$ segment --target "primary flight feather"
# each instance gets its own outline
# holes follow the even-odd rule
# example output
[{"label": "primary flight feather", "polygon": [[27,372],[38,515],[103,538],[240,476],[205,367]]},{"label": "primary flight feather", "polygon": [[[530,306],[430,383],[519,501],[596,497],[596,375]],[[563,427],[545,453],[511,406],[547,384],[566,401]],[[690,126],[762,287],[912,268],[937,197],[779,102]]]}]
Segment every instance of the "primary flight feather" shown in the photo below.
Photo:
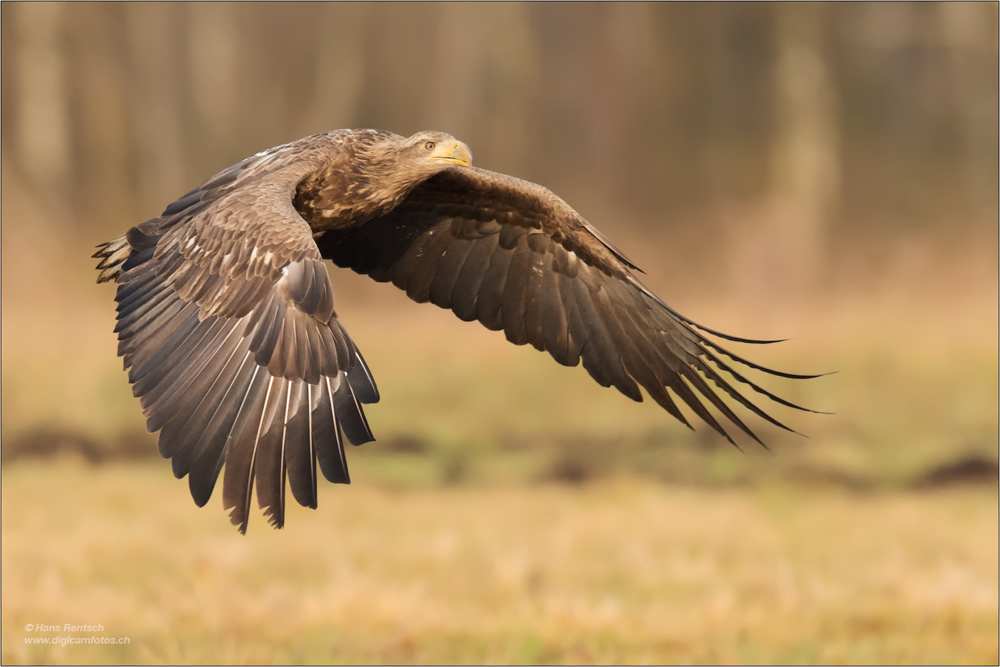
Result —
[{"label": "primary flight feather", "polygon": [[463,321],[477,320],[519,346],[529,343],[567,367],[581,363],[595,381],[641,402],[640,386],[669,413],[689,426],[674,400],[678,398],[718,433],[733,442],[701,398],[752,439],[760,441],[708,382],[769,423],[786,428],[739,393],[720,372],[776,402],[800,409],[739,375],[734,363],[784,377],[810,378],[766,369],[732,354],[704,334],[741,342],[762,343],[709,330],[674,311],[634,277],[635,264],[561,199],[540,185],[473,167],[470,149],[444,132],[420,132],[408,138],[376,130],[338,130],[263,151],[223,171],[167,207],[162,214],[99,246],[99,282],[117,282],[119,352],[152,433],[159,430],[159,449],[179,478],[188,475],[191,494],[199,507],[209,500],[224,464],[223,501],[233,523],[245,533],[254,487],[261,507],[273,526],[283,526],[287,486],[300,505],[317,507],[317,467],[330,482],[349,483],[343,440],[359,445],[373,439],[361,405],[379,401],[375,381],[357,347],[339,321],[324,260],[397,286],[414,300],[450,309]]}]

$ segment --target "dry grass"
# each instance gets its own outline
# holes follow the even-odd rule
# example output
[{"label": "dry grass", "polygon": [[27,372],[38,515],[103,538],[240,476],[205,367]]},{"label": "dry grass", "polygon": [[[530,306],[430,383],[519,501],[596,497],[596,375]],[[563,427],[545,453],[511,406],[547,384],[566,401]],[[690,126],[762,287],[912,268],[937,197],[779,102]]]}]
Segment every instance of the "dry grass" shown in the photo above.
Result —
[{"label": "dry grass", "polygon": [[[165,463],[92,466],[67,462],[19,465],[3,473],[3,663],[297,663],[532,663],[597,662],[650,663],[995,663],[998,658],[997,498],[995,490],[976,489],[922,494],[856,495],[781,487],[755,491],[682,490],[632,480],[574,487],[546,486],[389,491],[363,484],[323,489],[320,511],[293,510],[286,530],[276,533],[258,521],[244,539],[226,526],[215,502],[199,511],[187,500],[185,485],[170,478]],[[24,637],[53,635],[23,631],[27,623],[102,623],[107,636],[129,636],[129,646],[26,647]]]},{"label": "dry grass", "polygon": [[[738,454],[702,430],[693,437],[650,404],[635,404],[591,382],[582,369],[563,369],[534,351],[511,347],[500,336],[340,271],[335,275],[340,309],[377,375],[384,400],[368,412],[379,441],[349,453],[354,486],[324,487],[319,512],[292,508],[286,531],[272,532],[257,515],[246,539],[230,528],[217,498],[199,511],[162,460],[91,467],[68,459],[15,463],[3,468],[3,663],[310,662],[692,662],[997,663],[997,489],[993,486],[924,493],[896,492],[935,466],[968,455],[996,458],[998,419],[996,243],[984,254],[930,260],[916,252],[887,267],[884,280],[848,282],[805,303],[763,301],[754,293],[702,300],[678,286],[687,301],[661,289],[671,283],[652,274],[648,282],[681,311],[724,330],[759,336],[799,335],[796,341],[751,352],[762,362],[802,372],[838,369],[841,374],[808,383],[768,383],[791,399],[838,413],[830,417],[778,413],[812,437],[804,442],[763,430],[776,452]],[[95,287],[87,250],[5,227],[3,253],[3,445],[41,427],[62,427],[102,445],[142,429],[141,415],[115,353],[111,288]],[[26,646],[27,623],[102,623],[107,636],[129,635],[129,646]],[[535,483],[575,465],[600,481],[574,486]],[[24,280],[37,265],[28,249],[49,243],[49,262],[61,269]],[[808,482],[826,479],[869,480],[859,493]]]}]

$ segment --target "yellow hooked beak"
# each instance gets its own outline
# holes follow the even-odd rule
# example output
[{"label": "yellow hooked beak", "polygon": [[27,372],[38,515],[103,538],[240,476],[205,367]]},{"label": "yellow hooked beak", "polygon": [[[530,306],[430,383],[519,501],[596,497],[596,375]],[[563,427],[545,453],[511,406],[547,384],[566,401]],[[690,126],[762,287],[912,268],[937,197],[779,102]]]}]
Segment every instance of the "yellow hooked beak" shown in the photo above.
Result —
[{"label": "yellow hooked beak", "polygon": [[471,166],[472,162],[472,154],[468,146],[459,141],[449,141],[447,142],[439,143],[434,149],[429,156],[430,159],[441,160],[453,164],[465,167]]}]

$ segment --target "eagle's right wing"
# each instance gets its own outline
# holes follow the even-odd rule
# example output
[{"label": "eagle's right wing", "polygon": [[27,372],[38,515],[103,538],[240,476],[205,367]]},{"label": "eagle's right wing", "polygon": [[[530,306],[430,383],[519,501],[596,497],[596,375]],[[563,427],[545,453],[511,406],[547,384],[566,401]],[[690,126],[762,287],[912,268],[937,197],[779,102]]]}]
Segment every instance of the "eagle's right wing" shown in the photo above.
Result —
[{"label": "eagle's right wing", "polygon": [[264,152],[228,169],[168,207],[161,216],[140,225],[100,248],[102,278],[117,281],[119,355],[123,357],[135,395],[140,398],[150,432],[160,431],[160,454],[171,459],[176,477],[188,474],[191,492],[198,506],[206,503],[225,462],[223,498],[232,522],[245,532],[254,480],[260,505],[275,526],[284,525],[286,475],[294,497],[304,506],[317,507],[316,463],[331,482],[349,482],[340,432],[356,445],[373,439],[360,404],[379,400],[376,387],[360,354],[336,316],[329,275],[308,226],[291,204],[297,183],[318,166],[308,147],[299,142]]}]

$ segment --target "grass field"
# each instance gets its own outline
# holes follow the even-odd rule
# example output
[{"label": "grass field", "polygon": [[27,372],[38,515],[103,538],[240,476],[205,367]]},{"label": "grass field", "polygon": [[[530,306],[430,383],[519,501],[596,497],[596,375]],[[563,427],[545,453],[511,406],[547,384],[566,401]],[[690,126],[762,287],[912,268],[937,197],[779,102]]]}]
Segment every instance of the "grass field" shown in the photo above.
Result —
[{"label": "grass field", "polygon": [[[810,439],[759,427],[772,452],[750,444],[740,453],[703,427],[693,435],[649,403],[636,404],[533,351],[506,345],[500,336],[340,271],[335,274],[340,310],[379,380],[383,401],[367,411],[378,441],[348,452],[353,486],[323,486],[317,512],[291,507],[287,528],[277,533],[255,514],[245,539],[229,526],[218,496],[200,511],[155,451],[114,350],[112,290],[95,287],[86,249],[51,247],[51,259],[63,269],[20,288],[33,260],[9,249],[17,234],[5,230],[3,298],[2,656],[3,663],[437,663],[659,663],[994,663],[998,662],[998,501],[996,479],[998,420],[997,287],[995,249],[935,266],[919,259],[887,269],[884,281],[856,278],[805,303],[757,301],[735,288],[721,298],[667,297],[682,312],[736,334],[799,337],[782,345],[748,351],[755,360],[796,372],[841,371],[807,383],[768,380],[769,389],[834,415],[774,412]],[[102,636],[129,637],[129,645],[38,645],[25,640],[91,634],[25,631],[26,625],[103,624]],[[939,473],[962,461],[977,461],[993,484],[941,484]],[[70,454],[37,459],[61,441]],[[112,462],[86,464],[79,454]]]},{"label": "grass field", "polygon": [[[282,533],[257,523],[243,539],[225,526],[216,501],[199,511],[161,463],[89,466],[66,460],[56,464],[23,463],[3,473],[3,663],[273,663],[533,663],[602,662],[649,663],[988,663],[997,661],[997,506],[995,489],[863,494],[780,485],[754,490],[712,490],[666,486],[629,479],[583,485],[393,490],[365,484],[324,489],[317,513],[295,507]],[[103,624],[105,637],[130,637],[127,646],[28,646],[25,638],[80,634],[24,632],[26,624]]]}]

